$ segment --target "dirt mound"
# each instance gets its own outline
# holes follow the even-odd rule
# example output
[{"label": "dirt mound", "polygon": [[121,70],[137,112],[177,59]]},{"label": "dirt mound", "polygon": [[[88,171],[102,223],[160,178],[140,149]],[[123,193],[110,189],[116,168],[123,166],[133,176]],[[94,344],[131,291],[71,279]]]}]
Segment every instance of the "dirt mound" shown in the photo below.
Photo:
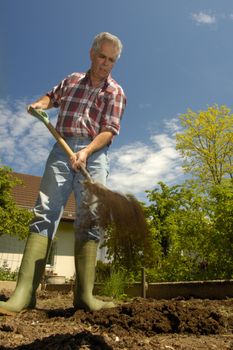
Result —
[{"label": "dirt mound", "polygon": [[[24,311],[14,316],[0,316],[0,350],[15,349],[60,349],[97,349],[101,350],[116,349],[190,349],[233,349],[233,300],[159,300],[139,298],[120,304],[116,308],[94,312],[86,312],[82,310],[75,311],[72,307],[72,294],[68,294],[41,292],[39,295],[37,309]],[[0,299],[4,300],[8,296],[5,292]]]}]

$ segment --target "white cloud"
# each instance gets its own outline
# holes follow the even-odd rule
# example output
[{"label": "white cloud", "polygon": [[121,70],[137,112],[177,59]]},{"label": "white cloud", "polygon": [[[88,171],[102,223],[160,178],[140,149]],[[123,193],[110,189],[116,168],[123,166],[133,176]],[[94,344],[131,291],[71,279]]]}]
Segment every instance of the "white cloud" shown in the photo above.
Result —
[{"label": "white cloud", "polygon": [[148,144],[136,142],[132,144],[123,146],[118,149],[111,152],[110,157],[111,170],[108,183],[110,187],[123,193],[131,193],[144,200],[145,198],[145,191],[155,188],[158,182],[162,181],[168,184],[174,184],[179,182],[183,177],[183,173],[181,167],[181,159],[175,149],[175,141],[173,136],[165,133],[151,136],[150,143]]},{"label": "white cloud", "polygon": [[201,11],[202,12],[197,13],[193,13],[192,16],[193,20],[198,24],[202,24],[211,25],[216,23],[216,16],[214,15],[209,14]]},{"label": "white cloud", "polygon": [[233,20],[233,13],[222,13],[212,14],[210,10],[206,11],[201,11],[198,13],[192,13],[191,15],[192,19],[196,22],[197,25],[202,25],[200,24],[207,25],[211,25],[215,24],[220,21],[222,21]]},{"label": "white cloud", "polygon": [[151,103],[139,103],[139,108],[142,109],[147,109],[152,107]]},{"label": "white cloud", "polygon": [[[108,184],[109,187],[117,191],[134,194],[138,198],[142,200],[146,200],[145,190],[153,189],[159,181],[163,181],[168,184],[177,183],[183,176],[180,163],[182,163],[175,149],[175,145],[174,134],[177,130],[177,122],[175,119],[166,121],[164,127],[164,132],[159,134],[152,134],[147,142],[136,142],[120,147],[116,150],[113,147],[110,152],[110,161],[111,169]],[[14,106],[10,105],[6,101],[0,100],[0,163],[10,166],[16,172],[20,172],[35,175],[42,175],[46,159],[54,139],[46,128],[41,122],[29,115],[26,111],[26,103],[18,100]],[[53,125],[55,122],[55,112],[49,112]]]},{"label": "white cloud", "polygon": [[165,128],[165,132],[168,133],[174,137],[176,136],[174,135],[182,130],[180,123],[179,125],[179,115],[178,118],[174,118],[167,120],[164,121]]},{"label": "white cloud", "polygon": [[16,172],[23,172],[37,175],[41,175],[42,170],[50,148],[50,146],[53,141],[52,137],[43,124],[31,116],[26,111],[26,102],[22,101],[17,101],[13,106],[7,103],[7,101],[0,100],[0,160],[1,164],[8,165]]}]

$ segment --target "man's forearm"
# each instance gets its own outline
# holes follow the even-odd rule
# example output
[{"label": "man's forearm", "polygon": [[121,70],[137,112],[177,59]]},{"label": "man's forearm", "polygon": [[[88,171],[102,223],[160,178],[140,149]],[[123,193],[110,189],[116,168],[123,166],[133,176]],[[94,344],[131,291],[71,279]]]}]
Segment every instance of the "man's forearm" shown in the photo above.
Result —
[{"label": "man's forearm", "polygon": [[30,104],[30,106],[31,106],[36,109],[49,109],[53,107],[53,105],[49,96],[45,95],[45,96],[40,97],[38,100]]},{"label": "man's forearm", "polygon": [[88,156],[89,156],[95,152],[110,144],[113,137],[113,136],[112,132],[108,131],[103,131],[94,138],[94,140],[84,149],[88,152]]}]

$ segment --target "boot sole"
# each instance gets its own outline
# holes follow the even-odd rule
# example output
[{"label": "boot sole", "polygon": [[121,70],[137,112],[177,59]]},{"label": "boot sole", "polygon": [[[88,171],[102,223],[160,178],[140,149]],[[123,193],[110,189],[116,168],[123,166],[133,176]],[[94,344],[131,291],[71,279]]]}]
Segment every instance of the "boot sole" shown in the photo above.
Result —
[{"label": "boot sole", "polygon": [[10,311],[0,307],[0,315],[2,315],[15,316],[17,313],[18,312]]}]

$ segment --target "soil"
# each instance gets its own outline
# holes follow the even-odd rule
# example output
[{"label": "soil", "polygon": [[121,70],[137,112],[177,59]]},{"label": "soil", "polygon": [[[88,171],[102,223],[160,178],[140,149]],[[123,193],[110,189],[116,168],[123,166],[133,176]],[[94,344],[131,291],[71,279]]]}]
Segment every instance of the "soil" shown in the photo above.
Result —
[{"label": "soil", "polygon": [[[137,298],[119,303],[116,308],[94,312],[86,312],[82,310],[75,311],[72,307],[72,293],[39,291],[36,309],[23,311],[15,315],[0,316],[0,350],[15,349],[59,350],[86,349],[103,350],[120,349],[145,350],[156,349],[170,350],[179,349],[186,350],[215,349],[224,350],[229,349],[233,350],[233,299],[219,300],[181,299],[161,300]],[[11,292],[4,290],[0,296],[0,300],[7,300]]]}]

